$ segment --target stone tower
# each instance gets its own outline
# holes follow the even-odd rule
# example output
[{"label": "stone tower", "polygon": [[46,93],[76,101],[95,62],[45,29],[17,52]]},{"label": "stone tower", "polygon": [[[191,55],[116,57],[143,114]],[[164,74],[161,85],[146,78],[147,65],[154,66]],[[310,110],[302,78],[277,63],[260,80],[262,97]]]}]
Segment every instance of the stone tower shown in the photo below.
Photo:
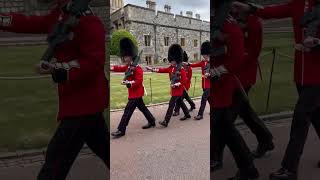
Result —
[{"label": "stone tower", "polygon": [[124,6],[124,4],[123,0],[113,0],[109,1],[111,2],[111,13],[115,12],[116,11]]}]

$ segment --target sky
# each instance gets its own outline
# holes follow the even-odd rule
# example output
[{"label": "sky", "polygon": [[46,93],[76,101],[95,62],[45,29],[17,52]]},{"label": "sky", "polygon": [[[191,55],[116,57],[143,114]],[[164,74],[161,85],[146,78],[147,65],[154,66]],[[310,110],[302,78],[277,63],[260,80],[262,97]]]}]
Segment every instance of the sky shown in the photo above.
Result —
[{"label": "sky", "polygon": [[[194,18],[196,13],[197,15],[197,13],[201,15],[201,19],[204,20],[209,21],[210,19],[210,0],[156,0],[157,6],[157,10],[165,11],[164,10],[164,5],[167,4],[171,6],[171,12],[175,14],[180,14],[180,11],[183,11],[183,15],[185,15],[186,11],[193,11],[193,14]],[[139,5],[140,6],[146,7],[146,0],[124,0],[124,3],[127,4]]]}]

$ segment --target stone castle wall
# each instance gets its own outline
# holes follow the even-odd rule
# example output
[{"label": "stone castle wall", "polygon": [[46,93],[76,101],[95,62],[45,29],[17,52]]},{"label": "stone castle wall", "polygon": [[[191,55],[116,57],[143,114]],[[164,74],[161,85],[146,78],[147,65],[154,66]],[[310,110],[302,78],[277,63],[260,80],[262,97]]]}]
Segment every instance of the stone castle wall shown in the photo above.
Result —
[{"label": "stone castle wall", "polygon": [[[210,23],[197,19],[160,11],[157,11],[147,8],[128,4],[123,9],[117,11],[111,15],[111,22],[121,24],[120,28],[124,28],[130,32],[138,41],[140,50],[143,50],[142,61],[146,63],[145,58],[150,55],[152,59],[152,63],[162,62],[163,58],[167,58],[168,47],[172,44],[181,42],[181,38],[185,38],[185,46],[183,47],[187,52],[191,61],[200,60],[200,49],[201,43],[209,39],[210,34],[209,31]],[[145,35],[151,35],[151,45],[146,47],[145,44]],[[165,47],[165,37],[169,37],[169,45]],[[194,40],[197,40],[197,46],[194,46]]]}]

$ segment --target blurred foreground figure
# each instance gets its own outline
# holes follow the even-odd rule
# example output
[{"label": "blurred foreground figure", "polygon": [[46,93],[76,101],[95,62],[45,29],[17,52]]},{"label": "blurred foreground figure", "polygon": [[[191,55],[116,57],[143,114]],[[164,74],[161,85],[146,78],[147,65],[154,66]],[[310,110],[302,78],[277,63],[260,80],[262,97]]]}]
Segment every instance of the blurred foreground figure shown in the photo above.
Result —
[{"label": "blurred foreground figure", "polygon": [[28,16],[16,13],[0,14],[0,29],[6,31],[19,33],[48,34],[48,39],[49,47],[45,53],[40,64],[36,68],[39,74],[51,74],[54,82],[58,85],[59,105],[58,119],[59,125],[53,137],[49,143],[47,150],[45,162],[38,176],[38,180],[65,180],[72,165],[85,143],[98,157],[102,159],[106,166],[109,167],[109,135],[107,126],[103,116],[103,112],[108,105],[108,83],[104,73],[105,55],[105,33],[103,24],[97,16],[94,16],[88,5],[89,1],[73,0],[75,1],[57,1],[55,7],[46,16]]},{"label": "blurred foreground figure", "polygon": [[214,1],[213,8],[215,13],[213,18],[211,21],[212,25],[211,26],[211,42],[212,46],[211,55],[211,67],[209,76],[211,77],[211,95],[212,99],[211,108],[211,133],[210,144],[211,154],[210,165],[212,168],[214,160],[213,156],[220,144],[226,144],[232,153],[238,168],[238,172],[234,177],[228,178],[231,180],[249,180],[258,178],[259,174],[255,166],[249,149],[241,135],[235,126],[232,117],[232,106],[235,100],[233,97],[237,91],[241,90],[242,87],[240,82],[236,76],[241,69],[243,64],[245,51],[243,34],[235,19],[230,16],[231,1]]},{"label": "blurred foreground figure", "polygon": [[250,13],[265,19],[278,18],[276,19],[292,17],[295,42],[295,58],[294,77],[299,97],[294,112],[291,128],[290,139],[283,159],[281,165],[281,169],[269,175],[271,180],[296,180],[297,176],[300,158],[303,152],[305,142],[307,137],[310,124],[312,124],[320,138],[320,72],[319,33],[320,5],[318,0],[291,0],[289,3],[259,8],[246,4],[235,2],[232,6],[244,12]]}]

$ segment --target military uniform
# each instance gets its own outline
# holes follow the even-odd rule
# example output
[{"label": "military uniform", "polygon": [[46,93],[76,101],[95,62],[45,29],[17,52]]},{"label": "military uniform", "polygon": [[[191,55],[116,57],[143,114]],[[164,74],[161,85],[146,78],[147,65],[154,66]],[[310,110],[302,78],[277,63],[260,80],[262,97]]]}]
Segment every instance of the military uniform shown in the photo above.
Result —
[{"label": "military uniform", "polygon": [[[185,116],[179,120],[185,120],[190,118],[191,117],[187,108],[185,104],[182,99],[183,93],[185,89],[185,84],[187,80],[186,73],[183,67],[179,69],[177,69],[179,64],[181,64],[183,59],[183,51],[179,44],[174,44],[169,48],[168,57],[169,62],[175,61],[177,64],[176,66],[170,65],[169,67],[165,68],[153,68],[152,70],[153,72],[162,73],[167,73],[169,74],[169,78],[171,82],[170,89],[171,98],[170,99],[168,108],[165,116],[164,121],[159,122],[162,126],[167,127],[169,123],[175,107],[178,103],[179,104],[183,111]],[[177,81],[173,82],[172,82],[175,77]]]},{"label": "military uniform", "polygon": [[[305,12],[310,11],[315,5],[315,0],[308,0],[304,1],[298,0],[292,0],[286,4],[270,6],[259,9],[255,12],[256,15],[264,19],[278,18],[277,19],[290,17],[292,20],[296,47],[294,63],[294,79],[296,83],[299,98],[295,107],[291,128],[290,138],[282,164],[282,169],[272,174],[271,175],[271,179],[297,179],[297,174],[300,158],[303,152],[305,142],[307,137],[310,124],[313,125],[318,133],[320,132],[320,80],[319,76],[320,62],[319,60],[320,56],[320,52],[317,50],[310,50],[304,49],[302,44],[306,37],[305,36],[306,29],[301,27],[301,22]],[[316,37],[319,38],[319,28],[316,33]]]},{"label": "military uniform", "polygon": [[[241,71],[237,75],[244,89],[246,94],[248,94],[251,88],[256,82],[257,70],[258,64],[258,59],[261,51],[262,43],[262,26],[259,18],[250,14],[249,16],[245,17],[244,21],[239,23],[243,23],[241,27],[244,34],[245,46],[245,51],[243,67]],[[251,106],[247,98],[241,90],[237,90],[234,96],[234,101],[232,109],[233,113],[234,111],[233,121],[235,121],[238,115],[239,115],[250,129],[256,136],[257,140],[259,144],[257,148],[252,154],[256,157],[260,157],[264,155],[267,151],[272,150],[274,146],[272,141],[273,137],[271,133],[265,125],[263,121],[260,119]],[[217,151],[214,156],[215,161],[215,165],[217,169],[222,167],[223,151],[225,145],[218,145]]]},{"label": "military uniform", "polygon": [[[183,92],[182,99],[183,101],[184,99],[189,103],[190,107],[189,111],[193,111],[194,108],[195,110],[195,104],[191,98],[190,97],[188,93],[189,90],[191,86],[192,74],[192,68],[188,65],[184,65],[183,67],[185,70],[187,79],[186,80],[184,88],[185,86],[185,88]],[[179,115],[180,108],[180,104],[178,102],[174,110],[174,116],[177,115]],[[186,52],[184,52],[184,62],[188,62],[188,56]]]},{"label": "military uniform", "polygon": [[[58,117],[59,125],[53,137],[49,143],[47,150],[45,162],[38,176],[38,180],[45,180],[50,179],[61,180],[65,179],[75,159],[85,143],[89,146],[94,153],[103,160],[105,164],[109,167],[109,135],[106,123],[103,116],[103,112],[108,104],[108,83],[105,77],[104,69],[105,59],[105,32],[104,27],[99,18],[90,13],[85,13],[81,16],[78,26],[71,29],[69,34],[70,40],[59,45],[54,52],[54,57],[51,63],[52,67],[52,76],[53,80],[58,86],[59,108]],[[52,32],[54,26],[59,20],[64,21],[69,17],[69,13],[63,13],[60,8],[56,8],[47,15],[43,16],[28,16],[17,13],[0,14],[0,29],[6,31],[19,33],[48,34]]]},{"label": "military uniform", "polygon": [[[233,97],[235,93],[240,87],[240,83],[236,76],[241,70],[244,60],[244,54],[245,50],[244,45],[244,38],[240,28],[233,18],[227,17],[222,22],[224,23],[219,26],[219,31],[225,35],[223,41],[212,38],[212,52],[216,48],[224,46],[226,50],[225,55],[211,56],[210,63],[212,71],[210,73],[212,78],[211,81],[211,114],[210,118],[211,134],[210,142],[211,154],[211,166],[214,159],[213,156],[216,151],[217,145],[225,143],[231,151],[234,158],[239,169],[239,173],[233,179],[254,179],[259,176],[258,172],[254,165],[252,158],[250,155],[250,151],[241,135],[234,125],[232,118],[232,105],[234,101]],[[217,10],[226,1],[220,1],[215,3]],[[219,14],[218,13],[211,22],[219,21]]]},{"label": "military uniform", "polygon": [[125,38],[120,40],[120,56],[123,58],[127,56],[134,58],[129,62],[125,62],[129,64],[122,66],[114,66],[110,69],[115,72],[131,72],[131,74],[127,77],[123,83],[128,89],[128,102],[125,108],[124,113],[122,117],[118,127],[118,131],[111,133],[112,136],[116,137],[120,137],[125,135],[126,129],[128,125],[132,115],[136,108],[137,108],[143,113],[149,123],[141,128],[147,129],[155,126],[155,119],[144,103],[143,98],[144,94],[143,77],[143,71],[141,67],[133,62],[135,58],[141,58],[137,56],[137,48],[129,38]]},{"label": "military uniform", "polygon": [[[206,74],[206,69],[209,69],[210,67],[210,62],[207,60],[203,59],[202,61],[195,63],[190,63],[190,67],[194,68],[197,67],[201,67],[202,73],[202,86],[203,92],[201,100],[201,104],[199,109],[198,114],[195,118],[197,120],[203,119],[203,113],[204,113],[207,101],[210,103],[210,79],[206,77],[205,72]],[[207,41],[203,43],[201,47],[201,55],[209,55],[210,47],[210,42]]]}]

